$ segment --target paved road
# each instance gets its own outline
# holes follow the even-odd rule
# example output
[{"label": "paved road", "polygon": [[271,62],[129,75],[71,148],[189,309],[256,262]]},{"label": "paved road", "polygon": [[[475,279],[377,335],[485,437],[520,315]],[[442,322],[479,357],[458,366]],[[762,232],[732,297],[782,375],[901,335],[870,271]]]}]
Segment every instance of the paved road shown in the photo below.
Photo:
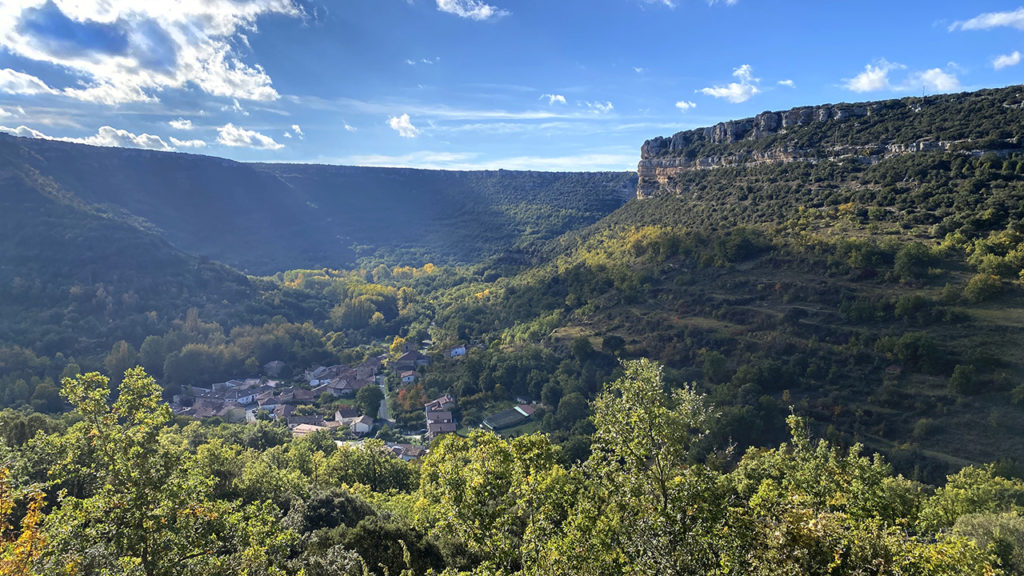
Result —
[{"label": "paved road", "polygon": [[384,375],[377,375],[377,382],[384,395],[384,398],[381,402],[378,415],[378,418],[382,420],[389,420],[389,415],[387,397],[388,392],[387,390],[386,379]]}]

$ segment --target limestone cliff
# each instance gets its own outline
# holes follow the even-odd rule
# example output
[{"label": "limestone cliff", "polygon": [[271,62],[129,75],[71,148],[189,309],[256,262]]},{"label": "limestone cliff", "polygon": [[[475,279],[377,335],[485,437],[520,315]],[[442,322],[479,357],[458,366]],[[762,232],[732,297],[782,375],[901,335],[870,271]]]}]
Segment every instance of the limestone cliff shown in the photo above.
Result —
[{"label": "limestone cliff", "polygon": [[[661,193],[680,193],[673,184],[673,176],[685,171],[774,162],[811,161],[852,157],[863,162],[875,162],[888,156],[934,150],[1018,150],[1024,131],[1016,129],[1024,118],[1024,89],[1019,86],[971,93],[864,103],[801,107],[781,112],[763,112],[755,117],[720,123],[713,126],[679,132],[670,137],[656,137],[643,143],[638,170],[637,198],[642,198]],[[974,121],[979,109],[986,111],[985,118],[995,126],[980,132],[976,126],[962,128],[965,118]]]}]

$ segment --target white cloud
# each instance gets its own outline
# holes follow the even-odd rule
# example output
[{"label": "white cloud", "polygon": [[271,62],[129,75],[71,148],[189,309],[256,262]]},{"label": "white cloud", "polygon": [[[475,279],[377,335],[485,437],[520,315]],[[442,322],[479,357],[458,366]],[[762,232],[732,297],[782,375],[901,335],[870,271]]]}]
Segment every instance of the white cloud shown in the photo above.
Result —
[{"label": "white cloud", "polygon": [[852,91],[861,93],[867,92],[879,91],[892,88],[888,76],[891,71],[906,68],[902,65],[897,63],[890,63],[884,59],[880,59],[875,66],[870,64],[865,66],[865,71],[850,79],[844,79],[844,87]]},{"label": "white cloud", "polygon": [[34,76],[7,68],[5,69],[0,69],[0,91],[10,94],[35,95],[38,94],[53,94],[57,92],[40,79]]},{"label": "white cloud", "polygon": [[1021,53],[1018,51],[1014,51],[1013,53],[1005,55],[1001,55],[995,58],[992,63],[993,68],[997,70],[1018,65],[1021,60]]},{"label": "white cloud", "polygon": [[147,134],[137,135],[126,130],[118,129],[108,126],[101,126],[95,136],[78,139],[64,139],[69,141],[98,146],[122,147],[131,148],[140,148],[158,150],[171,150],[171,147],[158,136]]},{"label": "white cloud", "polygon": [[564,96],[559,94],[545,94],[541,96],[541,99],[547,98],[550,106],[556,103],[567,104],[566,100]]},{"label": "white cloud", "polygon": [[348,132],[356,132],[358,129],[356,127],[352,126],[347,123],[344,123],[344,129]]},{"label": "white cloud", "polygon": [[202,148],[207,146],[206,142],[200,139],[180,140],[172,136],[169,138],[171,143],[174,147],[183,148]]},{"label": "white cloud", "polygon": [[169,121],[168,124],[173,128],[179,130],[191,130],[193,127],[191,120],[185,119],[179,117],[178,119]]},{"label": "white cloud", "polygon": [[961,89],[961,83],[955,74],[947,72],[939,68],[934,68],[922,72],[918,72],[910,75],[908,79],[908,88],[912,89],[919,86],[924,89],[931,92],[951,92]]},{"label": "white cloud", "polygon": [[227,124],[218,128],[218,137],[217,142],[224,145],[234,147],[248,147],[258,149],[275,150],[285,147],[278,143],[271,138],[258,132],[249,130],[236,126],[232,123]]},{"label": "white cloud", "polygon": [[956,22],[949,27],[951,31],[956,29],[967,30],[982,30],[1000,27],[1011,27],[1020,30],[1024,30],[1024,8],[1018,8],[1017,10],[1005,12],[984,13],[966,21]]},{"label": "white cloud", "polygon": [[0,131],[9,133],[18,136],[52,140],[97,146],[147,149],[165,151],[174,150],[158,136],[149,134],[135,134],[126,130],[105,126],[100,127],[95,135],[80,138],[62,137],[52,137],[32,128],[23,125],[16,128],[0,127]]},{"label": "white cloud", "polygon": [[301,138],[305,136],[302,130],[298,124],[293,124],[292,126],[291,124],[291,129],[295,134]]},{"label": "white cloud", "polygon": [[610,113],[614,108],[614,104],[610,101],[602,102],[598,101],[590,102],[589,101],[584,103],[588,108],[594,112],[603,114]]},{"label": "white cloud", "polygon": [[666,6],[670,8],[675,8],[677,3],[673,0],[641,0],[645,4],[658,4]]},{"label": "white cloud", "polygon": [[641,74],[645,72],[645,68],[641,67],[633,67],[633,69],[637,74]]},{"label": "white cloud", "polygon": [[36,130],[23,125],[21,125],[16,128],[12,128],[4,126],[0,126],[0,132],[4,132],[16,136],[30,138],[50,139],[46,135]]},{"label": "white cloud", "polygon": [[789,79],[784,79],[786,80],[781,80],[777,82],[778,85],[787,87],[791,88],[795,88],[795,83],[793,80]]},{"label": "white cloud", "polygon": [[503,17],[511,13],[495,6],[489,5],[480,0],[436,0],[438,10],[456,15],[463,18],[467,18],[480,21]]},{"label": "white cloud", "polygon": [[156,98],[148,95],[140,86],[127,84],[118,84],[110,82],[101,82],[96,84],[82,88],[65,88],[62,94],[78,100],[112,106],[124,103],[141,102],[155,102]]},{"label": "white cloud", "polygon": [[[279,98],[262,66],[244,63],[235,46],[246,46],[246,33],[254,33],[259,16],[274,14],[297,17],[304,12],[290,0],[192,0],[179,2],[123,0],[23,0],[0,3],[0,47],[20,58],[51,64],[81,78],[81,84],[48,91],[58,91],[71,98],[110,105],[132,102],[154,101],[161,91],[192,86],[213,96],[267,101]],[[52,31],[58,23],[66,29],[58,39]],[[48,92],[41,81],[35,88],[41,92]],[[98,37],[117,41],[96,42]],[[30,18],[34,25],[24,25]]]},{"label": "white cloud", "polygon": [[713,97],[724,99],[733,103],[741,103],[746,101],[756,94],[760,93],[759,85],[760,79],[753,77],[752,66],[744,64],[733,71],[733,76],[739,81],[730,83],[726,86],[714,86],[701,89],[700,92]]},{"label": "white cloud", "polygon": [[408,114],[403,114],[398,117],[391,117],[388,122],[389,126],[394,130],[398,132],[401,137],[408,138],[416,138],[419,134],[419,130],[412,124]]},{"label": "white cloud", "polygon": [[691,101],[679,101],[674,105],[681,111],[685,112],[694,108],[698,105]]},{"label": "white cloud", "polygon": [[414,66],[418,64],[424,64],[431,65],[435,64],[440,61],[440,57],[431,58],[409,59],[404,60],[409,66]]}]

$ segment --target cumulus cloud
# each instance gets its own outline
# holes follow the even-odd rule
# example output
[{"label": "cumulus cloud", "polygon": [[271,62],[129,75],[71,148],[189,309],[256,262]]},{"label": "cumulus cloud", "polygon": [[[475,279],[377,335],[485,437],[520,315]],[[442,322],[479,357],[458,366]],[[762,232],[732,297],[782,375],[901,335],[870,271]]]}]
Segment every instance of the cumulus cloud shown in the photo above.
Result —
[{"label": "cumulus cloud", "polygon": [[388,122],[389,126],[394,130],[398,132],[401,137],[406,138],[416,138],[419,134],[419,130],[411,122],[410,116],[407,114],[403,114],[398,117],[391,117]]},{"label": "cumulus cloud", "polygon": [[169,139],[171,143],[174,147],[181,148],[199,148],[206,147],[206,142],[200,139],[180,140],[172,136]]},{"label": "cumulus cloud", "polygon": [[179,130],[191,130],[193,127],[191,120],[185,119],[179,117],[178,119],[169,121],[168,124],[173,128]]},{"label": "cumulus cloud", "polygon": [[928,91],[935,92],[949,92],[961,89],[961,83],[955,74],[943,70],[939,68],[935,68],[924,71],[911,74],[908,80],[909,88],[913,88],[919,86]]},{"label": "cumulus cloud", "polygon": [[10,94],[32,95],[41,94],[52,94],[57,92],[37,77],[7,68],[5,69],[0,69],[0,91]]},{"label": "cumulus cloud", "polygon": [[674,105],[681,111],[685,112],[694,108],[698,105],[691,101],[679,101]]},{"label": "cumulus cloud", "polygon": [[100,127],[95,135],[80,138],[60,137],[52,137],[32,128],[23,125],[16,128],[0,127],[0,131],[19,136],[52,140],[97,146],[147,149],[165,151],[174,149],[158,136],[150,134],[136,134],[126,130],[105,126]]},{"label": "cumulus cloud", "polygon": [[959,79],[954,71],[958,66],[954,63],[948,64],[947,69],[936,68],[920,71],[911,71],[899,81],[893,81],[890,77],[891,72],[899,70],[905,70],[906,66],[896,63],[892,63],[882,59],[873,65],[869,64],[862,73],[852,78],[844,79],[844,87],[852,91],[861,93],[887,90],[898,91],[912,91],[923,90],[931,92],[948,92],[959,90],[962,86]]},{"label": "cumulus cloud", "polygon": [[144,133],[137,135],[129,131],[108,126],[101,126],[96,135],[84,138],[67,140],[91,145],[115,147],[138,148],[158,150],[171,150],[171,147],[158,136]]},{"label": "cumulus cloud", "polygon": [[31,138],[50,139],[44,134],[36,130],[23,125],[13,128],[0,125],[0,132],[8,133],[15,136]]},{"label": "cumulus cloud", "polygon": [[952,31],[957,29],[964,30],[983,30],[1000,27],[1011,27],[1020,30],[1024,30],[1024,8],[1019,8],[1013,11],[985,13],[979,15],[966,21],[959,21],[952,24],[949,29]]},{"label": "cumulus cloud", "polygon": [[232,123],[228,123],[218,128],[218,137],[217,142],[224,145],[232,147],[246,147],[258,149],[275,150],[285,147],[278,143],[271,138],[256,131],[249,130],[236,126]]},{"label": "cumulus cloud", "polygon": [[511,14],[506,10],[502,9],[495,6],[489,5],[480,0],[436,0],[438,10],[448,13],[454,14],[460,17],[481,21],[498,18]]},{"label": "cumulus cloud", "polygon": [[789,79],[784,79],[786,80],[781,80],[777,82],[778,85],[787,87],[791,88],[795,88],[795,83],[793,80]]},{"label": "cumulus cloud", "polygon": [[725,86],[720,86],[716,85],[698,90],[702,93],[717,98],[721,98],[733,103],[741,103],[747,101],[753,96],[761,92],[759,85],[760,79],[753,77],[752,66],[744,64],[733,71],[733,75],[737,80],[737,82],[732,82]]},{"label": "cumulus cloud", "polygon": [[879,91],[891,88],[889,77],[889,73],[894,70],[906,68],[902,65],[897,63],[891,63],[882,58],[875,65],[867,64],[863,72],[849,79],[844,79],[844,87],[852,91],[861,93],[868,92]]},{"label": "cumulus cloud", "polygon": [[594,112],[604,114],[612,112],[614,108],[614,104],[610,101],[600,102],[601,101],[588,102],[590,101],[584,103],[588,108]]},{"label": "cumulus cloud", "polygon": [[548,99],[550,106],[556,103],[566,104],[567,102],[564,96],[559,94],[545,94],[541,96],[541,99]]},{"label": "cumulus cloud", "polygon": [[1005,55],[1001,55],[995,58],[992,63],[993,68],[997,70],[1018,65],[1021,60],[1021,53],[1018,51],[1014,51],[1013,53]]},{"label": "cumulus cloud", "polygon": [[49,90],[41,81],[32,84],[40,92],[58,92],[75,99],[111,105],[124,103],[153,101],[161,91],[192,86],[212,96],[268,101],[279,97],[261,65],[245,63],[235,46],[246,46],[245,33],[256,32],[256,21],[262,15],[275,14],[296,17],[303,13],[291,0],[216,0],[177,2],[123,0],[75,1],[22,0],[18,2],[0,3],[0,47],[18,57],[59,67],[81,78],[80,84]]}]

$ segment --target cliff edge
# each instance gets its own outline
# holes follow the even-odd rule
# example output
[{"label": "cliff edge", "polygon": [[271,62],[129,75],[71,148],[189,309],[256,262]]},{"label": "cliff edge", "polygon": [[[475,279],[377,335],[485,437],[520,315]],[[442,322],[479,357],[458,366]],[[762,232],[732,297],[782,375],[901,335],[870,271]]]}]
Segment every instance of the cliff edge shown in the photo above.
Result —
[{"label": "cliff edge", "polygon": [[966,153],[1008,153],[1020,150],[1024,131],[1024,86],[957,94],[872,102],[799,107],[783,112],[767,111],[750,118],[719,123],[713,126],[679,132],[670,137],[657,137],[644,142],[638,167],[637,197],[642,199],[656,194],[683,193],[673,184],[673,177],[685,171],[778,162],[833,160],[847,158],[869,163],[894,155],[932,151],[956,151]]}]

